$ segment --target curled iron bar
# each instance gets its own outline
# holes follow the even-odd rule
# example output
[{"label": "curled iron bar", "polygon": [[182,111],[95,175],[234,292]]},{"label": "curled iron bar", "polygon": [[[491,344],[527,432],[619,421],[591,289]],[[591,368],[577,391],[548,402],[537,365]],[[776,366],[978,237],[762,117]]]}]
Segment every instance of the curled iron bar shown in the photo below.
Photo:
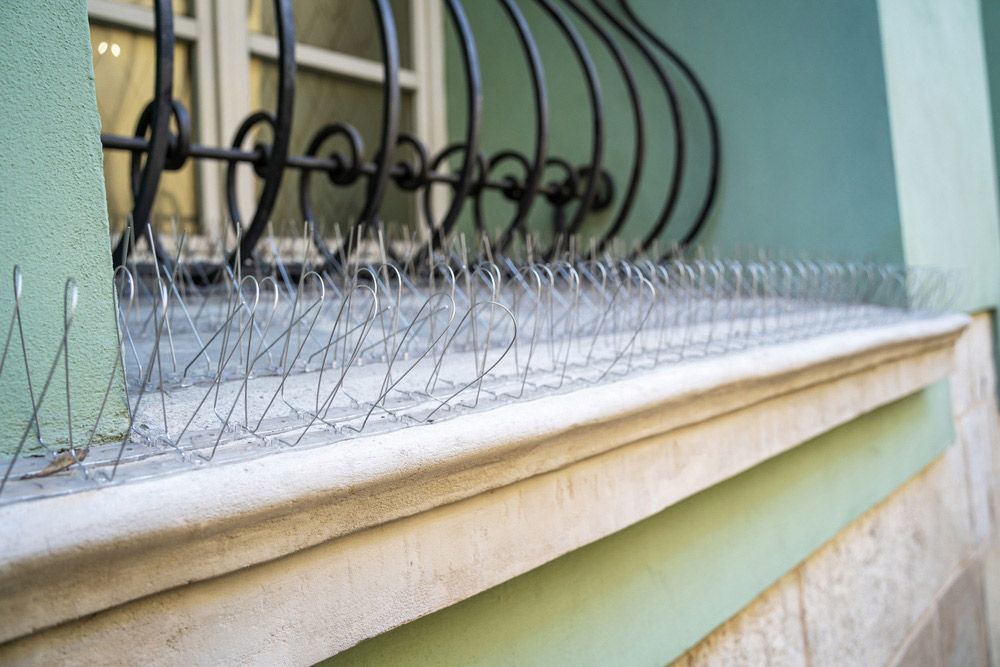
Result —
[{"label": "curled iron bar", "polygon": [[632,111],[634,130],[634,138],[633,161],[628,183],[617,214],[607,230],[598,240],[598,250],[603,250],[609,241],[617,235],[625,223],[634,204],[645,158],[645,125],[638,88],[632,71],[621,49],[606,30],[574,0],[562,0],[566,5],[587,25],[607,48],[621,73],[623,78]]},{"label": "curled iron bar", "polygon": [[691,85],[705,114],[709,132],[710,156],[708,183],[699,210],[691,227],[680,241],[680,246],[686,246],[698,235],[707,220],[716,199],[720,171],[721,151],[717,116],[707,92],[701,81],[687,62],[661,38],[639,19],[630,4],[629,0],[618,0],[620,6],[631,23],[675,65]]},{"label": "curled iron bar", "polygon": [[646,252],[660,236],[673,215],[679,200],[680,189],[683,181],[686,145],[683,127],[683,118],[677,93],[665,69],[659,62],[651,50],[635,31],[610,11],[603,0],[591,0],[602,16],[620,32],[636,49],[650,67],[665,93],[674,142],[674,158],[663,205],[650,230],[640,243],[638,249],[640,253]]},{"label": "curled iron bar", "polygon": [[[155,44],[156,54],[154,80],[154,97],[144,110],[137,124],[136,137],[141,139],[148,128],[151,136],[146,145],[146,161],[139,171],[139,155],[133,154],[132,166],[133,210],[132,214],[134,233],[146,238],[150,215],[161,175],[166,166],[169,141],[169,122],[172,109],[173,69],[175,38],[173,23],[172,0],[155,0],[153,11],[156,23]],[[127,236],[123,235],[119,240],[114,250],[116,265],[123,265],[129,251]],[[169,255],[158,249],[163,255],[159,260],[169,262]],[[157,248],[162,248],[162,244],[155,244]],[[183,132],[185,128],[179,127],[179,132]]]},{"label": "curled iron bar", "polygon": [[560,250],[566,238],[578,232],[593,202],[601,174],[604,149],[604,111],[601,86],[594,63],[582,38],[569,18],[550,0],[534,0],[555,23],[569,43],[583,72],[588,92],[588,99],[591,109],[591,152],[589,165],[581,170],[585,181],[576,209],[567,223],[557,209],[555,235],[552,244],[545,256],[550,259]]},{"label": "curled iron bar", "polygon": [[[313,136],[306,150],[299,183],[299,204],[303,218],[309,225],[314,245],[328,266],[333,267],[340,265],[338,254],[343,248],[329,248],[317,223],[310,200],[311,171],[323,169],[323,160],[317,157],[320,148],[328,139],[341,135],[347,140],[350,155],[346,159],[339,153],[332,154],[329,159],[335,166],[326,170],[333,185],[348,186],[363,176],[369,176],[364,204],[357,221],[357,227],[372,228],[381,224],[379,213],[390,178],[413,178],[412,174],[394,174],[393,151],[398,145],[408,143],[415,146],[426,163],[426,151],[413,136],[399,134],[401,98],[399,79],[400,63],[397,32],[392,10],[388,0],[372,0],[372,6],[378,25],[379,39],[383,68],[382,93],[383,97],[382,116],[379,144],[372,164],[364,164],[364,142],[359,132],[351,125],[344,123],[333,123],[322,128]],[[349,244],[349,239],[341,239],[341,245]]]},{"label": "curled iron bar", "polygon": [[[479,62],[471,27],[459,0],[447,0],[447,7],[457,34],[462,54],[466,91],[466,131],[462,147],[463,161],[458,180],[454,187],[454,198],[444,218],[433,234],[434,243],[440,247],[454,226],[472,186],[472,174],[480,158],[479,147],[483,96]],[[485,179],[485,171],[480,167],[481,178]],[[429,217],[426,224],[433,225]]]},{"label": "curled iron bar", "polygon": [[[513,217],[497,241],[497,249],[501,252],[506,251],[517,232],[525,232],[525,221],[538,194],[544,170],[548,148],[549,107],[544,69],[538,47],[528,23],[515,0],[500,0],[503,8],[514,27],[527,63],[532,85],[535,124],[534,153],[530,161],[524,154],[514,150],[501,151],[490,157],[487,166],[487,175],[496,167],[506,161],[513,161],[521,165],[524,172],[524,182],[519,184],[512,176],[507,179],[509,186],[504,192],[507,197],[517,201],[517,207]],[[480,233],[486,233],[481,196],[478,192],[475,201],[475,221]]]},{"label": "curled iron bar", "polygon": [[400,104],[399,73],[399,53],[395,22],[388,0],[372,0],[378,20],[380,45],[383,64],[383,107],[380,143],[375,159],[376,169],[369,182],[366,201],[358,220],[358,225],[371,226],[378,222],[378,212],[385,194],[392,164],[392,153],[397,143],[398,135]]},{"label": "curled iron bar", "polygon": [[[295,55],[295,31],[291,0],[273,0],[278,39],[278,90],[276,112],[272,114],[265,112],[256,112],[246,119],[237,131],[231,146],[238,149],[251,129],[257,124],[266,123],[272,128],[272,141],[270,147],[258,144],[255,151],[260,157],[254,164],[255,172],[264,180],[252,220],[240,233],[240,247],[234,250],[229,263],[237,256],[249,260],[253,255],[253,251],[269,220],[278,194],[288,157],[293,113],[296,68]],[[227,203],[233,227],[239,226],[242,221],[235,194],[235,162],[229,162],[226,174]]]},{"label": "curled iron bar", "polygon": [[[534,146],[531,155],[504,148],[487,158],[481,151],[483,85],[473,31],[460,0],[443,0],[460,45],[466,97],[466,124],[463,138],[432,155],[420,138],[398,131],[401,104],[399,46],[390,0],[371,0],[378,27],[383,68],[381,127],[373,157],[365,158],[365,140],[353,126],[334,121],[318,129],[301,156],[290,152],[296,74],[293,0],[273,0],[278,41],[278,85],[275,112],[255,111],[238,127],[229,148],[193,144],[190,118],[183,104],[172,96],[175,39],[172,0],[154,0],[156,67],[153,98],[140,116],[133,136],[102,134],[104,149],[129,151],[132,156],[131,180],[134,198],[131,239],[150,239],[160,265],[170,268],[172,257],[149,229],[153,204],[163,171],[182,169],[189,159],[216,160],[226,164],[225,194],[228,213],[241,241],[228,260],[254,261],[254,250],[269,222],[286,169],[299,170],[299,210],[311,227],[313,243],[327,264],[336,264],[344,249],[328,247],[317,225],[311,198],[312,172],[323,172],[335,186],[346,187],[366,178],[365,199],[355,225],[359,229],[381,225],[379,211],[389,184],[421,195],[431,246],[443,248],[469,198],[473,199],[474,224],[486,234],[481,198],[488,189],[517,204],[513,215],[496,239],[496,249],[503,253],[518,233],[524,233],[527,216],[540,197],[555,208],[553,243],[543,254],[550,258],[565,248],[566,239],[579,231],[588,214],[609,206],[614,198],[614,180],[603,166],[606,123],[601,86],[594,62],[573,20],[555,3],[560,2],[607,48],[626,85],[635,129],[632,167],[614,218],[598,241],[601,247],[621,233],[633,211],[647,151],[644,112],[632,68],[608,25],[632,44],[663,86],[674,134],[674,165],[661,211],[639,248],[645,252],[662,232],[675,211],[687,154],[680,109],[672,82],[648,44],[657,47],[693,87],[708,120],[711,152],[709,182],[700,209],[681,243],[687,244],[702,229],[717,195],[719,170],[719,136],[716,115],[703,85],[685,61],[638,19],[626,0],[619,0],[621,14],[610,11],[603,0],[591,0],[595,13],[583,9],[582,0],[533,0],[569,43],[586,83],[591,116],[590,157],[579,167],[549,152],[549,99],[545,73],[536,40],[516,0],[497,0],[515,29],[529,72],[533,94]],[[236,170],[239,164],[249,164],[262,182],[253,215],[246,224],[236,197]],[[452,200],[438,223],[433,222],[429,192],[435,184],[450,187]],[[120,265],[135,245],[120,238],[113,254]],[[414,155],[411,161],[398,161],[393,153],[405,147]],[[270,144],[256,138],[256,130],[265,125],[270,129]],[[345,148],[323,155],[323,146],[337,142]],[[448,161],[461,157],[461,165],[453,172]],[[251,149],[243,146],[252,134],[256,140]],[[497,178],[492,173],[517,167]],[[546,181],[554,169],[562,174]]]},{"label": "curled iron bar", "polygon": [[[449,15],[459,42],[463,65],[466,100],[466,121],[464,141],[444,147],[431,162],[431,170],[436,174],[445,167],[452,156],[462,154],[462,165],[454,179],[449,179],[453,190],[452,200],[446,213],[439,223],[435,223],[431,202],[431,186],[433,179],[429,178],[427,186],[423,188],[423,213],[430,234],[432,245],[435,249],[441,248],[457,222],[465,202],[469,195],[487,186],[484,159],[479,150],[483,99],[482,82],[477,50],[471,28],[460,0],[445,0]],[[474,172],[478,170],[478,176],[474,178]]]}]

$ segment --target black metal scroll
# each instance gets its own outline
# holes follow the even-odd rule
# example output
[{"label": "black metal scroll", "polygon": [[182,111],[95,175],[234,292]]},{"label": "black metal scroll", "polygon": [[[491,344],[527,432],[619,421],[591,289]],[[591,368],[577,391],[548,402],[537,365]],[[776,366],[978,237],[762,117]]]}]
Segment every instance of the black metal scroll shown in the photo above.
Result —
[{"label": "black metal scroll", "polygon": [[[295,27],[292,0],[273,0],[278,48],[278,82],[275,112],[255,111],[238,128],[228,149],[192,143],[189,113],[173,95],[172,73],[175,43],[172,0],[154,0],[156,56],[154,95],[138,120],[134,136],[101,135],[105,149],[132,153],[133,229],[115,245],[115,261],[122,264],[134,243],[151,239],[161,264],[169,266],[172,260],[148,228],[162,172],[180,169],[192,158],[226,163],[225,195],[229,218],[240,231],[240,245],[228,259],[250,261],[273,211],[281,184],[287,170],[299,170],[299,203],[302,217],[311,224],[313,242],[327,263],[336,264],[344,249],[329,247],[317,225],[311,196],[312,172],[323,172],[335,186],[345,187],[365,179],[365,199],[354,224],[359,231],[381,225],[380,209],[389,186],[420,194],[431,247],[443,248],[470,198],[476,227],[487,234],[482,199],[484,192],[495,191],[516,205],[513,215],[494,240],[494,249],[503,253],[517,235],[526,233],[526,221],[537,202],[544,200],[553,207],[553,244],[545,254],[550,257],[566,248],[566,239],[578,232],[589,214],[612,205],[615,177],[604,168],[606,121],[599,76],[587,45],[576,26],[584,26],[610,54],[626,86],[634,127],[633,163],[612,220],[597,241],[599,248],[621,234],[632,216],[646,159],[646,117],[631,63],[616,39],[619,34],[632,46],[663,87],[674,138],[673,163],[660,213],[638,247],[645,252],[661,235],[676,211],[687,152],[681,112],[673,82],[654,49],[678,71],[695,93],[708,122],[710,137],[709,179],[698,211],[681,241],[687,245],[705,225],[716,197],[720,167],[718,122],[705,88],[687,63],[640,19],[625,0],[619,0],[617,12],[601,0],[590,0],[591,12],[578,0],[534,0],[542,16],[553,22],[572,49],[586,85],[591,115],[589,160],[580,166],[550,152],[548,85],[537,41],[516,0],[497,0],[515,30],[531,79],[534,120],[534,148],[530,156],[509,148],[487,157],[480,152],[483,108],[483,84],[473,30],[460,0],[443,0],[460,49],[467,109],[463,138],[432,156],[420,137],[400,132],[400,57],[396,26],[389,0],[371,0],[383,65],[381,127],[372,157],[365,156],[365,139],[353,126],[336,120],[318,129],[300,155],[292,154],[291,138],[296,76]],[[236,168],[248,163],[261,182],[255,208],[248,222],[237,202]],[[436,223],[430,190],[436,185],[449,186],[451,194],[449,206]],[[271,139],[245,149],[246,140],[266,125]],[[411,161],[396,161],[394,154],[404,147],[414,156]],[[323,156],[323,147],[334,142],[344,148]],[[546,182],[545,174],[562,174]],[[452,171],[451,159],[461,163]]]},{"label": "black metal scroll", "polygon": [[[252,221],[240,236],[240,257],[251,258],[254,249],[268,222],[276,200],[288,158],[293,110],[296,66],[294,49],[295,45],[295,31],[290,2],[275,0],[274,7],[278,38],[279,54],[277,107],[274,115],[262,111],[252,114],[240,126],[232,143],[233,149],[239,149],[251,129],[257,124],[265,123],[271,127],[273,137],[270,146],[258,144],[255,150],[254,170],[264,181]],[[235,161],[230,161],[226,173],[226,187],[229,215],[234,225],[240,225],[242,220],[238,207],[235,194]]]},{"label": "black metal scroll", "polygon": [[[499,165],[507,161],[513,161],[521,165],[524,172],[523,183],[512,177],[507,177],[506,195],[518,202],[514,217],[498,239],[497,248],[502,252],[508,247],[517,232],[524,232],[525,221],[538,194],[545,166],[548,147],[549,112],[546,81],[541,57],[527,21],[514,0],[501,0],[501,5],[513,24],[527,62],[532,85],[535,124],[534,153],[530,160],[520,152],[512,150],[501,151],[490,158],[487,167],[487,175]],[[475,199],[475,223],[480,232],[486,232],[480,196]]]},{"label": "black metal scroll", "polygon": [[598,244],[598,249],[603,249],[606,244],[617,235],[626,221],[634,203],[645,158],[645,142],[644,121],[638,88],[632,70],[627,61],[623,52],[607,31],[573,0],[563,0],[573,11],[597,36],[611,54],[623,77],[632,110],[634,127],[634,156],[628,184],[617,214],[609,228],[601,237]]},{"label": "black metal scroll", "polygon": [[710,138],[710,155],[708,184],[699,210],[692,225],[681,241],[681,245],[687,245],[698,235],[707,220],[715,201],[717,195],[721,156],[720,138],[716,113],[705,88],[688,63],[661,38],[652,31],[638,17],[627,0],[619,0],[619,4],[631,23],[675,65],[693,88],[707,120]]},{"label": "black metal scroll", "polygon": [[674,145],[674,159],[663,205],[651,229],[639,244],[640,252],[646,252],[659,237],[670,220],[678,202],[683,176],[686,146],[679,100],[672,83],[664,68],[658,61],[652,51],[638,35],[635,31],[618,18],[601,0],[592,0],[595,6],[605,19],[609,21],[633,45],[653,71],[665,94],[673,131]]},{"label": "black metal scroll", "polygon": [[[150,215],[161,175],[166,165],[169,140],[169,120],[173,110],[184,108],[179,103],[175,106],[172,99],[174,42],[173,13],[170,0],[156,0],[154,8],[157,29],[155,37],[156,55],[155,65],[154,98],[144,110],[139,119],[135,135],[140,138],[144,136],[147,130],[151,130],[151,137],[145,147],[146,160],[143,168],[139,167],[140,155],[133,152],[132,161],[133,217],[136,235],[146,238]],[[128,245],[124,235],[119,241],[114,251],[116,263],[123,264],[128,252]],[[179,132],[183,133],[186,127],[179,122]]]}]

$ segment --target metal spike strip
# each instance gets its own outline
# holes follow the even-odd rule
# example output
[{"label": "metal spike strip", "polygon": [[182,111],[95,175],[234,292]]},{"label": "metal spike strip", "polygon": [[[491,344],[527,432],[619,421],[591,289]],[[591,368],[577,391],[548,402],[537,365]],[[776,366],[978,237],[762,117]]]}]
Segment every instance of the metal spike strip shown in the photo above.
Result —
[{"label": "metal spike strip", "polygon": [[[289,447],[312,446],[451,417],[475,410],[605,382],[671,364],[941,312],[950,304],[955,282],[942,272],[862,262],[838,262],[803,259],[728,259],[695,252],[693,259],[659,260],[596,252],[597,244],[574,242],[566,248],[588,248],[585,254],[538,262],[528,238],[521,257],[498,253],[488,241],[473,258],[463,237],[418,262],[400,266],[389,259],[384,236],[355,237],[338,270],[303,243],[295,257],[285,257],[279,244],[220,274],[204,276],[201,261],[187,258],[183,236],[163,247],[135,253],[113,273],[119,328],[118,352],[109,367],[100,408],[88,424],[74,419],[70,386],[76,287],[67,283],[63,336],[42,377],[32,375],[29,359],[31,323],[22,321],[22,307],[38,283],[15,268],[9,324],[0,363],[0,380],[20,363],[31,406],[0,481],[0,503],[172,471],[180,467],[261,455]],[[111,444],[96,436],[108,428],[108,403],[123,376],[128,405],[126,436]],[[65,425],[66,441],[53,441],[39,411],[59,398],[50,391],[56,375],[65,380]]]}]

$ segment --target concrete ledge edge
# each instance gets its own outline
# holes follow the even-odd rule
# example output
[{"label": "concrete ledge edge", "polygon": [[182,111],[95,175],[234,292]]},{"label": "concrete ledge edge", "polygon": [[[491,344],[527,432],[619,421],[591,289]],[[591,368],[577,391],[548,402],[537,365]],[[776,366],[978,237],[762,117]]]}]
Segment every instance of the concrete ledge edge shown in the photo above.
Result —
[{"label": "concrete ledge edge", "polygon": [[[419,427],[190,472],[0,508],[0,641],[6,641],[168,590],[225,575],[438,508],[610,456],[620,450],[663,449],[665,434],[712,426],[800,394],[812,400],[828,386],[846,383],[860,386],[881,369],[892,376],[885,389],[865,395],[793,433],[790,441],[757,444],[743,460],[712,462],[711,441],[705,441],[692,465],[700,470],[668,497],[660,496],[584,535],[568,528],[566,540],[553,539],[546,553],[533,553],[502,572],[504,579],[455,588],[459,597],[408,610],[336,642],[339,648],[454,602],[626,526],[875,407],[927,386],[949,372],[951,347],[970,320],[963,315],[951,315],[841,333],[672,366],[607,384],[501,407]],[[923,359],[926,367],[908,377],[898,369]]]}]

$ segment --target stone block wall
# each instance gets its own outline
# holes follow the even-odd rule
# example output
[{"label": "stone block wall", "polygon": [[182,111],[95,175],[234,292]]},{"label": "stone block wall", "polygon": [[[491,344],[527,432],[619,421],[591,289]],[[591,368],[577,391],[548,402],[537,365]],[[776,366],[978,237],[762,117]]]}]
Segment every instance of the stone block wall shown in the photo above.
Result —
[{"label": "stone block wall", "polygon": [[945,453],[880,504],[871,509],[676,662],[686,667],[738,664],[796,665],[1000,665],[1000,531],[996,530],[1000,509],[1000,428],[997,411],[990,316],[979,314],[957,344],[951,390],[956,440]]}]

